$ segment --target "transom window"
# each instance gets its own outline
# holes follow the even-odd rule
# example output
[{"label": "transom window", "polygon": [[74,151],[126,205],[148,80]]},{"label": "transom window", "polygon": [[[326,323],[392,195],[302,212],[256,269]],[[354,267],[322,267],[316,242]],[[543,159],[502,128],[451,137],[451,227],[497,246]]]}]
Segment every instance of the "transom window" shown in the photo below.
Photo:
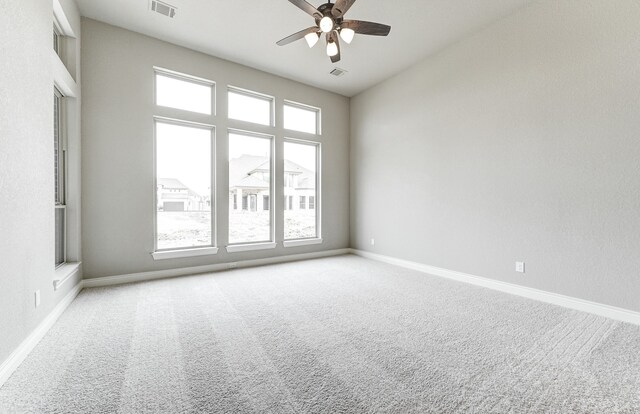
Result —
[{"label": "transom window", "polygon": [[286,129],[312,134],[320,134],[320,109],[310,106],[289,101],[285,101],[283,109],[284,127]]},{"label": "transom window", "polygon": [[209,115],[213,114],[213,100],[215,83],[207,80],[156,68],[155,79],[156,105],[198,113]]},{"label": "transom window", "polygon": [[273,111],[274,101],[273,97],[246,90],[233,87],[229,87],[228,92],[228,118],[268,126],[273,126]]}]

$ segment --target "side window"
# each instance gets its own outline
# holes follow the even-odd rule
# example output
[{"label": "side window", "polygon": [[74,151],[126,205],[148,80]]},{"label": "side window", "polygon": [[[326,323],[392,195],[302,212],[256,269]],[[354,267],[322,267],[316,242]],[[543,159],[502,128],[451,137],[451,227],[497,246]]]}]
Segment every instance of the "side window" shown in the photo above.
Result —
[{"label": "side window", "polygon": [[61,93],[56,89],[54,91],[54,133],[53,137],[54,145],[54,166],[55,170],[54,175],[55,213],[55,267],[63,265],[66,261],[66,204],[65,195],[66,187],[65,152],[64,125],[64,99]]}]

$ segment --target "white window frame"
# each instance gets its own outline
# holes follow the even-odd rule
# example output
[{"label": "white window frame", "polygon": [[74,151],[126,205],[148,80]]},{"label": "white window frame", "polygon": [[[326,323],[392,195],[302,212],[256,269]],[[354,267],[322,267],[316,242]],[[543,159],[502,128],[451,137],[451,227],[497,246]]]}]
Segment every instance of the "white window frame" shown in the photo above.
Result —
[{"label": "white window frame", "polygon": [[[319,244],[323,242],[321,224],[322,220],[320,204],[321,194],[321,179],[322,143],[315,141],[285,137],[283,141],[285,143],[289,142],[295,144],[315,146],[316,148],[316,168],[315,197],[316,235],[313,237],[294,239],[288,239],[284,238],[283,245],[285,247],[294,247],[315,244]],[[308,207],[308,198],[307,196],[307,209]]]},{"label": "white window frame", "polygon": [[[170,118],[158,116],[153,116],[153,199],[154,249],[152,256],[154,260],[171,259],[177,258],[210,255],[217,254],[218,250],[217,245],[217,210],[216,193],[217,189],[216,176],[216,129],[214,125]],[[157,188],[157,123],[162,123],[186,127],[202,129],[210,131],[211,137],[211,191],[210,195],[211,199],[211,245],[195,246],[175,247],[164,249],[158,249],[158,220],[157,215],[158,211]]]},{"label": "white window frame", "polygon": [[[65,98],[58,88],[54,86],[54,115],[56,118],[57,128],[54,128],[54,134],[57,134],[57,171],[57,180],[54,174],[54,195],[55,193],[55,186],[59,187],[57,197],[54,197],[55,210],[63,210],[62,243],[62,254],[63,260],[59,263],[55,263],[55,268],[57,269],[63,266],[67,263],[67,228],[66,205],[66,153],[67,149],[66,136],[66,121]],[[57,241],[57,232],[55,235],[55,241]],[[55,110],[57,104],[57,115]],[[54,137],[54,145],[56,143]]]},{"label": "white window frame", "polygon": [[[172,70],[156,66],[153,67],[154,73],[154,80],[153,103],[155,107],[164,108],[179,111],[182,113],[187,113],[207,117],[216,116],[217,107],[216,94],[216,82],[205,78],[195,76]],[[188,82],[199,85],[207,86],[211,88],[211,114],[193,111],[180,108],[171,107],[157,104],[157,75],[173,78],[181,81]]]},{"label": "white window frame", "polygon": [[[255,125],[263,127],[275,127],[275,97],[270,95],[234,86],[228,84],[227,89],[227,118],[229,121],[245,123],[249,125]],[[270,106],[269,123],[270,124],[266,125],[249,121],[236,119],[229,116],[229,111],[230,107],[229,102],[229,93],[234,93],[261,100],[268,101]]]},{"label": "white window frame", "polygon": [[[276,247],[275,236],[276,221],[275,210],[275,199],[274,195],[275,187],[275,135],[260,133],[232,128],[228,128],[227,133],[228,142],[231,134],[233,134],[270,140],[270,165],[269,196],[270,240],[251,242],[246,242],[228,243],[225,250],[229,253],[242,252],[256,250],[272,249]],[[229,233],[231,229],[230,220],[228,219],[227,227]],[[229,201],[229,191],[227,191],[227,204]],[[230,165],[228,159],[227,170]],[[231,145],[229,141],[229,147]]]},{"label": "white window frame", "polygon": [[[80,211],[80,180],[79,176],[80,154],[80,134],[78,121],[81,116],[79,102],[80,86],[72,75],[76,70],[69,70],[77,65],[77,61],[67,54],[74,51],[68,49],[70,44],[75,44],[76,36],[71,25],[59,0],[53,0],[52,34],[58,32],[58,50],[50,43],[54,57],[52,64],[53,85],[62,96],[61,105],[61,112],[62,142],[64,146],[64,193],[64,251],[65,263],[55,267],[53,282],[54,291],[58,290],[80,270],[81,261]],[[63,208],[61,203],[58,208]]]},{"label": "white window frame", "polygon": [[[285,99],[284,101],[282,111],[283,109],[283,128],[287,131],[293,131],[297,133],[312,135],[322,135],[322,112],[321,108]],[[310,133],[305,131],[301,131],[292,129],[288,129],[284,127],[285,121],[284,116],[284,107],[288,106],[313,112],[317,113],[316,114],[316,124],[315,133]]]},{"label": "white window frame", "polygon": [[62,59],[64,51],[64,36],[57,21],[54,18],[53,31],[53,48],[56,54]]}]

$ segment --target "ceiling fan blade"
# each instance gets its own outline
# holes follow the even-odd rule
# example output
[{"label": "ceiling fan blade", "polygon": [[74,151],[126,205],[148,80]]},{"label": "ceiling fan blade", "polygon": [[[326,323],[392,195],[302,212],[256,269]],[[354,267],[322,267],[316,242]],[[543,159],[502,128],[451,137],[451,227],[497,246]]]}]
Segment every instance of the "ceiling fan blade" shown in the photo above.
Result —
[{"label": "ceiling fan blade", "polygon": [[327,39],[329,40],[330,39],[334,41],[337,47],[337,54],[333,56],[330,56],[332,63],[337,63],[341,58],[340,47],[339,36],[337,35],[337,31],[333,30],[330,34],[327,34]]},{"label": "ceiling fan blade", "polygon": [[282,46],[286,45],[300,39],[304,38],[307,34],[311,33],[318,32],[318,27],[314,26],[306,29],[304,29],[298,32],[284,38],[277,42],[276,43],[277,45]]},{"label": "ceiling fan blade", "polygon": [[306,1],[304,0],[289,0],[290,2],[303,11],[317,19],[321,19],[323,17],[321,13],[312,5]]},{"label": "ceiling fan blade", "polygon": [[383,36],[387,36],[391,29],[391,27],[383,24],[365,21],[351,20],[345,20],[340,24],[341,28],[348,28],[354,30],[355,33],[367,35]]},{"label": "ceiling fan blade", "polygon": [[331,11],[333,16],[336,18],[342,17],[351,7],[355,2],[355,0],[337,0],[333,6],[332,10]]}]

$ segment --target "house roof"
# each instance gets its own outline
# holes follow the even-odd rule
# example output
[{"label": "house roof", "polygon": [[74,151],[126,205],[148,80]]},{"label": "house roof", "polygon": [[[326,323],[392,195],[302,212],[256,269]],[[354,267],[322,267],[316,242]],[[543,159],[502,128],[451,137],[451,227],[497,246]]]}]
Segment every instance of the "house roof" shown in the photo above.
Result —
[{"label": "house roof", "polygon": [[180,181],[180,180],[173,178],[159,178],[158,177],[157,182],[158,185],[168,189],[187,189],[189,188]]},{"label": "house roof", "polygon": [[254,188],[265,189],[269,187],[269,183],[259,178],[250,175],[245,177],[236,183],[233,187],[242,188]]},{"label": "house roof", "polygon": [[[229,166],[230,188],[268,188],[268,183],[260,178],[249,175],[257,171],[270,171],[269,158],[262,156],[243,155],[229,161]],[[285,172],[300,175],[298,188],[314,188],[310,184],[314,175],[313,172],[289,160],[285,160],[284,164]]]},{"label": "house roof", "polygon": [[166,189],[187,190],[189,195],[195,197],[203,197],[193,190],[188,187],[179,180],[175,178],[157,178],[157,185],[161,186]]}]

